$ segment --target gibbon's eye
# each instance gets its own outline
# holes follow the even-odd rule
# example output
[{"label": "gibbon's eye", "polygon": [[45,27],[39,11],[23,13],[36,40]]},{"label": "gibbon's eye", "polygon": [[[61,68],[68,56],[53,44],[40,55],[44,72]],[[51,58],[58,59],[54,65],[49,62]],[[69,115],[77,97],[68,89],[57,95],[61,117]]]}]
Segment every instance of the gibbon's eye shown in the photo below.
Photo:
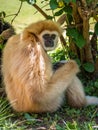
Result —
[{"label": "gibbon's eye", "polygon": [[57,37],[56,36],[55,34],[52,34],[51,37],[53,40]]},{"label": "gibbon's eye", "polygon": [[49,38],[50,36],[50,34],[46,33],[48,34],[44,34],[43,37],[45,39]]}]

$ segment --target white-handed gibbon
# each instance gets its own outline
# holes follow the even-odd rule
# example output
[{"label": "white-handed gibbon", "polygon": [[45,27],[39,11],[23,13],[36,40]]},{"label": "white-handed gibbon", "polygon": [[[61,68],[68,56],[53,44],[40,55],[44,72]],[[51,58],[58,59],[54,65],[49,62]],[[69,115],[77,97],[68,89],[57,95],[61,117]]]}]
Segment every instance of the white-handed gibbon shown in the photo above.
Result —
[{"label": "white-handed gibbon", "polygon": [[76,75],[79,71],[78,65],[77,65],[75,61],[71,60],[70,60],[61,67],[54,72],[52,69],[52,64],[50,59],[46,52],[46,51],[55,49],[55,48],[57,44],[58,38],[62,32],[58,24],[50,20],[46,20],[44,21],[40,21],[36,23],[34,23],[25,28],[23,32],[10,38],[5,47],[3,52],[2,63],[2,72],[4,80],[5,88],[8,99],[14,110],[21,112],[47,112],[47,111],[51,112],[55,111],[61,106],[64,101],[65,95],[66,95],[69,105],[73,106],[74,107],[82,107],[91,104],[98,104],[98,98],[96,97],[86,97],[84,92],[83,87],[80,81]]}]

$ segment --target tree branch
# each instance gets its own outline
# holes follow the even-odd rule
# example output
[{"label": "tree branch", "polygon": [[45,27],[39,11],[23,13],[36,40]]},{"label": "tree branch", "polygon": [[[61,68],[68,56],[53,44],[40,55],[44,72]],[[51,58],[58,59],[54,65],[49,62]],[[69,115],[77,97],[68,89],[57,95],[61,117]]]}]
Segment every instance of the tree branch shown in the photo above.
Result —
[{"label": "tree branch", "polygon": [[14,17],[11,21],[11,25],[13,22],[20,12],[22,7],[23,2],[21,0],[20,6],[17,12]]},{"label": "tree branch", "polygon": [[93,16],[96,21],[98,22],[98,17],[95,12],[93,12]]},{"label": "tree branch", "polygon": [[84,47],[85,53],[84,51],[85,54],[86,62],[89,62],[94,63],[92,54],[91,50],[91,46],[89,36],[89,21],[90,15],[88,11],[87,12],[86,14],[85,9],[84,10],[80,7],[78,7],[78,10],[81,17],[83,21],[83,34],[84,38],[86,41],[86,43]]},{"label": "tree branch", "polygon": [[1,44],[5,41],[3,40],[8,40],[11,36],[15,34],[14,30],[11,28],[4,30],[0,35],[0,44]]},{"label": "tree branch", "polygon": [[82,5],[82,6],[86,8],[87,7],[87,3],[86,0],[80,0]]},{"label": "tree branch", "polygon": [[64,15],[61,15],[57,21],[61,26],[66,20],[66,14],[62,14]]},{"label": "tree branch", "polygon": [[36,7],[36,10],[42,14],[47,20],[49,17],[38,5],[34,4],[32,5],[35,9]]}]

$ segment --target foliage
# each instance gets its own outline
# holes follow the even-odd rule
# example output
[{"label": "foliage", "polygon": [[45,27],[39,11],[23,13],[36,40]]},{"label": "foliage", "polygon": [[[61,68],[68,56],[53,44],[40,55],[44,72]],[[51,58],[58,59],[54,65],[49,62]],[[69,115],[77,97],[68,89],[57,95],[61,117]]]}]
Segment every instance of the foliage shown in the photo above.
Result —
[{"label": "foliage", "polygon": [[68,32],[66,33],[68,37],[69,36],[70,36],[77,46],[80,48],[84,47],[84,46],[86,42],[83,36],[84,35],[80,35],[82,34],[75,28],[71,28],[73,29],[68,28],[66,31]]},{"label": "foliage", "polygon": [[95,25],[95,29],[94,27],[95,31],[95,32],[98,36],[98,21]]},{"label": "foliage", "polygon": [[[7,129],[14,128],[12,127],[16,125],[15,124],[11,125],[12,124],[10,120],[11,117],[13,117],[13,114],[10,113],[10,107],[6,99],[0,98],[0,129]],[[10,125],[9,126],[9,124],[10,124]]]},{"label": "foliage", "polygon": [[84,63],[83,66],[84,69],[89,72],[93,72],[94,71],[94,67],[92,63]]},{"label": "foliage", "polygon": [[[96,53],[95,57],[93,56],[92,51],[90,48],[91,41],[90,40],[90,34],[86,35],[85,30],[83,27],[83,25],[85,21],[85,26],[89,24],[90,18],[94,16],[92,14],[88,14],[89,16],[89,18],[86,16],[87,14],[82,13],[84,11],[84,12],[86,11],[88,13],[89,9],[87,8],[91,8],[91,6],[90,4],[94,1],[85,1],[85,3],[82,3],[82,1],[80,1],[80,7],[77,7],[78,5],[75,0],[67,0],[69,1],[61,0],[50,0],[50,6],[51,8],[54,12],[54,16],[60,16],[60,19],[63,14],[66,16],[64,17],[66,17],[64,22],[66,22],[66,33],[69,38],[68,42],[70,45],[69,44],[70,51],[74,51],[72,52],[76,55],[76,59],[78,58],[80,60],[81,64],[85,71],[90,72],[94,72],[95,68],[94,69],[94,64],[96,64],[96,60],[95,61],[93,60],[98,58]],[[93,32],[94,33],[97,35],[98,33],[98,17],[95,23],[94,22],[95,26]],[[88,34],[91,28],[87,28]],[[97,14],[93,7],[94,14],[95,12],[97,18]],[[88,49],[90,50],[86,53],[83,51],[87,51],[85,50]],[[95,4],[96,9],[97,8],[96,6],[97,2],[95,1],[94,0]],[[82,11],[82,12],[80,12],[79,12],[83,6],[84,10],[82,8]],[[97,41],[96,41],[93,43],[97,45]],[[98,51],[96,47],[96,52]],[[82,5],[82,4],[86,4],[87,5]],[[58,11],[54,11],[57,10],[58,8]],[[92,57],[94,57],[94,59],[93,59]],[[58,6],[61,5],[63,6]],[[82,25],[77,25],[80,24]],[[89,2],[89,6],[88,4]],[[72,58],[71,56],[70,58]],[[63,4],[60,4],[61,3]],[[85,19],[87,20],[84,20]]]},{"label": "foliage", "polygon": [[60,47],[58,48],[52,52],[49,52],[50,57],[52,58],[52,62],[55,63],[63,60],[67,60],[67,56],[65,56],[65,51]]},{"label": "foliage", "polygon": [[[60,47],[58,48],[54,51],[53,52],[49,52],[49,54],[52,59],[53,64],[60,61],[68,60],[69,59],[68,54],[67,55],[68,50],[64,51],[66,50],[62,50],[64,49]],[[79,66],[80,67],[84,68],[85,71],[89,72],[93,72],[94,71],[94,67],[92,63],[87,62],[83,64],[81,64],[80,60],[76,58],[74,60],[76,61]],[[66,54],[66,55],[65,56],[65,54]],[[73,56],[73,58],[74,58],[74,57]]]}]

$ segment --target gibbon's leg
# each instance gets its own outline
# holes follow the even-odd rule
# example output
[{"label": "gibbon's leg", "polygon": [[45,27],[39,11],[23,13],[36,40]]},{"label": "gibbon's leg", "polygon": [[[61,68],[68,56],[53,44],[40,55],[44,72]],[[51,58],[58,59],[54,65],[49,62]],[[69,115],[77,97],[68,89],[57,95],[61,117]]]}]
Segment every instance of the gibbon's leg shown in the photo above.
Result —
[{"label": "gibbon's leg", "polygon": [[70,61],[68,62],[63,66],[58,69],[53,75],[49,83],[47,88],[46,89],[45,94],[44,92],[40,99],[40,102],[42,106],[42,110],[39,111],[52,111],[50,112],[57,110],[61,105],[62,104],[65,93],[65,91],[72,81],[74,77],[79,70],[78,66],[74,61]]},{"label": "gibbon's leg", "polygon": [[76,75],[75,77],[70,85],[67,89],[66,92],[66,96],[68,104],[73,107],[79,108],[84,106],[93,105],[98,105],[98,98],[94,96],[86,96],[84,90],[83,86],[81,82]]},{"label": "gibbon's leg", "polygon": [[[73,107],[81,107],[85,105],[86,105],[86,99],[82,84],[80,80],[79,80],[77,76],[75,76],[75,77],[70,85],[66,90],[66,97],[68,101],[68,104]],[[61,66],[68,62],[69,61],[61,61],[57,63],[57,67],[60,66]]]},{"label": "gibbon's leg", "polygon": [[75,76],[72,82],[68,88],[67,88],[66,92],[66,96],[68,104],[73,107],[82,107],[86,105],[86,98],[83,87],[81,81],[77,78],[79,77]]},{"label": "gibbon's leg", "polygon": [[[7,78],[6,84],[7,82],[6,90],[8,97],[12,106],[16,111],[21,112],[21,111],[24,112],[47,112],[47,111],[51,112],[55,111],[60,107],[63,102],[63,99],[65,95],[65,91],[67,88],[71,83],[76,74],[79,70],[78,66],[75,62],[70,60],[69,62],[68,62],[57,70],[52,76],[46,85],[47,86],[42,86],[41,90],[39,91],[36,86],[36,89],[33,89],[31,85],[31,87],[27,86],[20,86],[22,85],[17,82],[19,80],[15,80],[16,82],[17,83],[13,83],[14,81],[10,79],[8,80]],[[15,87],[10,87],[10,86],[14,86]],[[18,85],[18,90],[17,88]]]}]

